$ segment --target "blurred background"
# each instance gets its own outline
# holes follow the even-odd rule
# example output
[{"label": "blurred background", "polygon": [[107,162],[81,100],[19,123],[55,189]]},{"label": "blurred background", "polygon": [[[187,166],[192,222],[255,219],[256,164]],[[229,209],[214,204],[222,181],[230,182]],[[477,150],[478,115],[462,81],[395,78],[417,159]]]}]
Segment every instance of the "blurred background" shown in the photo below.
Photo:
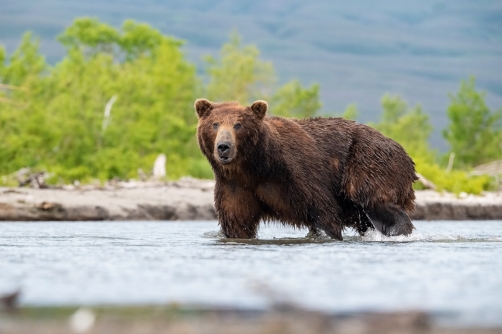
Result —
[{"label": "blurred background", "polygon": [[[157,155],[166,154],[167,179],[175,179],[188,175],[199,178],[212,178],[211,169],[200,153],[195,138],[196,117],[192,105],[196,98],[204,97],[217,101],[235,100],[245,104],[261,98],[269,102],[271,114],[289,117],[341,116],[371,125],[401,143],[415,160],[419,172],[439,190],[473,193],[498,189],[500,168],[488,168],[502,158],[502,5],[499,1],[444,0],[416,1],[253,1],[127,1],[123,0],[75,2],[62,0],[18,1],[2,0],[0,17],[0,185],[17,185],[14,174],[22,168],[47,172],[46,184],[102,182],[108,180],[148,177]],[[425,184],[416,183],[417,190]]]}]

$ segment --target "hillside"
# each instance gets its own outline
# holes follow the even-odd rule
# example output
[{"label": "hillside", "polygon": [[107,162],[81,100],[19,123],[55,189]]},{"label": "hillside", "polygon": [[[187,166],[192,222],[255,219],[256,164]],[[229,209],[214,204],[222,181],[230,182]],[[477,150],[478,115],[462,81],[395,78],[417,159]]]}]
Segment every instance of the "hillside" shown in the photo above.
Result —
[{"label": "hillside", "polygon": [[435,131],[432,141],[435,147],[445,147],[439,132],[446,124],[447,93],[457,91],[460,80],[475,74],[479,88],[488,92],[488,104],[494,108],[502,107],[502,2],[494,0],[478,1],[462,0],[451,2],[443,0],[421,2],[389,0],[374,2],[348,2],[321,0],[312,2],[298,1],[231,0],[167,2],[156,0],[146,0],[141,2],[112,0],[105,2],[90,0],[84,3],[60,0],[42,0],[35,2],[3,0],[0,13],[0,41],[10,52],[14,49],[25,31],[31,30],[42,39],[42,51],[53,64],[61,58],[63,50],[55,40],[56,36],[78,16],[93,16],[117,26],[125,19],[130,18],[148,23],[166,33],[186,40],[185,50],[191,60],[200,64],[202,54],[216,54],[232,29],[236,28],[243,37],[245,43],[255,43],[262,52],[262,57],[273,62],[281,82],[297,77],[305,84],[320,82],[324,114],[342,110],[350,103],[356,103],[360,112],[359,121],[377,120],[380,112],[379,100],[385,92],[401,95],[412,104],[420,103],[431,116]]}]

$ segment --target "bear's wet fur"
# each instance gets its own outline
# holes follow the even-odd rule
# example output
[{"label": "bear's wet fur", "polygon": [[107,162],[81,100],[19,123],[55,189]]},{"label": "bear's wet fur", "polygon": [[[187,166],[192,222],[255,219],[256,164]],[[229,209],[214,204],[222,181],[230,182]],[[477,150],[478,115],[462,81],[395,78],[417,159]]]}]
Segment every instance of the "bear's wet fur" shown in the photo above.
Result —
[{"label": "bear's wet fur", "polygon": [[200,149],[211,165],[215,176],[215,206],[220,226],[225,236],[229,238],[255,238],[260,221],[277,221],[297,227],[307,227],[314,235],[321,230],[334,239],[342,240],[342,230],[346,227],[356,228],[362,235],[367,229],[375,228],[389,236],[410,234],[414,228],[409,216],[413,212],[415,195],[411,185],[416,179],[414,163],[402,147],[396,142],[368,126],[340,118],[290,119],[266,116],[268,106],[265,101],[256,101],[250,106],[242,106],[237,103],[214,103],[204,99],[195,101],[195,108],[199,118],[197,136]]}]

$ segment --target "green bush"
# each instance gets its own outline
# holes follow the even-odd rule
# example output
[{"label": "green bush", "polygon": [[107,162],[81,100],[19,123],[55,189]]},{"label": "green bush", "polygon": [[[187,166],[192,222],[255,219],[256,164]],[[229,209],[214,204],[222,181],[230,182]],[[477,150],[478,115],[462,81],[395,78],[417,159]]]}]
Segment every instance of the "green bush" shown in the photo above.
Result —
[{"label": "green bush", "polygon": [[[197,121],[193,108],[193,102],[201,88],[194,65],[187,61],[181,49],[182,42],[163,35],[146,25],[125,21],[122,33],[96,19],[78,19],[59,38],[67,49],[67,57],[50,69],[38,51],[38,42],[28,34],[24,37],[20,47],[0,69],[0,82],[18,86],[17,90],[0,91],[0,96],[10,102],[0,104],[0,175],[6,175],[26,166],[44,168],[52,174],[50,182],[86,182],[95,178],[102,180],[117,178],[125,179],[138,177],[137,168],[150,171],[158,154],[165,153],[168,159],[167,171],[170,178],[178,178],[186,173],[192,163],[199,165],[202,156],[198,149],[195,137],[195,125]],[[116,100],[112,107],[109,117],[105,117],[105,107],[112,97]],[[200,175],[209,176],[200,166],[193,170]]]},{"label": "green bush", "polygon": [[[453,171],[447,172],[437,164],[428,162],[420,159],[415,159],[417,172],[419,173],[436,185],[438,191],[446,191],[458,194],[462,192],[473,194],[479,194],[484,191],[493,190],[493,179],[486,175],[480,176],[470,176],[466,171]],[[418,180],[415,184],[415,189],[424,189]]]}]

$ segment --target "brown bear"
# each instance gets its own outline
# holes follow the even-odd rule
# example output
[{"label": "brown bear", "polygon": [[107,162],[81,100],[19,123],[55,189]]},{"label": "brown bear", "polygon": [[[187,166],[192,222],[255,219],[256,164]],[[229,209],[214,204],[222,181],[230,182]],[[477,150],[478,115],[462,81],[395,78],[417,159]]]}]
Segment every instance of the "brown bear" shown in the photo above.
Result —
[{"label": "brown bear", "polygon": [[212,167],[215,177],[215,206],[220,226],[225,236],[229,238],[255,238],[260,221],[277,221],[297,227],[306,227],[310,229],[309,234],[317,235],[321,230],[334,239],[342,240],[342,230],[346,227],[352,227],[362,234],[369,228],[375,228],[387,236],[410,234],[414,228],[409,216],[413,212],[415,195],[411,185],[416,179],[414,163],[402,147],[396,142],[368,126],[340,118],[290,119],[266,116],[268,107],[266,101],[256,101],[250,106],[242,106],[237,103],[214,103],[204,99],[197,99],[194,105],[199,118],[197,131],[198,145]]}]

